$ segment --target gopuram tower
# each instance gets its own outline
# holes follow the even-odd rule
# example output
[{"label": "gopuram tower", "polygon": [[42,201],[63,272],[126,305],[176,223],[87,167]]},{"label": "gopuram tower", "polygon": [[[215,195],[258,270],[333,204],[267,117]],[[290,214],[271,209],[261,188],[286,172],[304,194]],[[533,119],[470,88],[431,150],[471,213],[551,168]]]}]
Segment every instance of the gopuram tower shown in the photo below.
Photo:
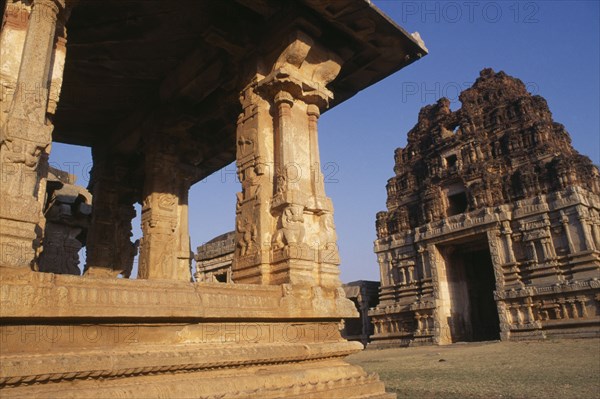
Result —
[{"label": "gopuram tower", "polygon": [[600,182],[598,168],[572,147],[570,138],[563,125],[555,122],[543,97],[528,93],[523,82],[500,72],[484,69],[472,87],[460,93],[461,109],[451,112],[449,100],[442,98],[437,103],[421,109],[417,123],[408,134],[408,145],[395,151],[395,175],[387,183],[387,211],[377,213],[375,250],[381,273],[380,304],[369,313],[374,323],[373,347],[501,339],[505,340],[552,337],[583,337],[597,335],[600,309]]}]

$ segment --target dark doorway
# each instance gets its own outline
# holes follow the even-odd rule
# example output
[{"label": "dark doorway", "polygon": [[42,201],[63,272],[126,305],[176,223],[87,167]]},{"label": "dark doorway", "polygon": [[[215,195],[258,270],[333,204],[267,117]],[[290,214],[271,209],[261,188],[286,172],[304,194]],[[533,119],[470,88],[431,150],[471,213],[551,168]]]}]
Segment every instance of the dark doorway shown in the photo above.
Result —
[{"label": "dark doorway", "polygon": [[446,247],[445,254],[447,273],[448,290],[450,302],[450,317],[448,321],[451,332],[452,342],[467,341],[484,341],[500,339],[499,320],[497,308],[493,294],[496,287],[492,261],[486,239],[479,237],[473,241],[464,242]]},{"label": "dark doorway", "polygon": [[495,288],[495,280],[491,258],[488,250],[481,250],[464,254],[465,275],[467,280],[467,287],[470,306],[470,320],[472,328],[472,341],[479,341],[496,340],[500,338],[499,333],[499,320],[497,307],[493,295]]}]

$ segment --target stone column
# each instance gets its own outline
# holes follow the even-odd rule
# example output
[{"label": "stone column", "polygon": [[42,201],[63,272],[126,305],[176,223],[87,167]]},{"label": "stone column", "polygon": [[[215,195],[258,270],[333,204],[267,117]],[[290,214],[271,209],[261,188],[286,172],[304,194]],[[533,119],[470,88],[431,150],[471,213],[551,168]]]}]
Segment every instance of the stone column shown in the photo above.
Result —
[{"label": "stone column", "polygon": [[[334,288],[339,286],[338,256],[331,200],[326,197],[319,165],[317,122],[320,110],[325,108],[334,95],[324,87],[337,75],[341,66],[337,56],[316,44],[304,33],[298,31],[289,37],[287,47],[272,60],[262,59],[262,65],[272,65],[264,73],[258,72],[243,91],[241,98],[243,112],[238,119],[237,142],[237,165],[243,191],[238,196],[236,224],[237,244],[233,266],[233,280],[242,283],[279,284],[290,283],[303,286],[317,286]],[[269,165],[274,165],[272,173],[268,173]]]},{"label": "stone column", "polygon": [[56,34],[57,21],[59,13],[64,10],[64,2],[57,0],[35,0],[33,3],[21,56],[16,90],[6,119],[0,122],[0,262],[1,266],[20,267],[34,267],[42,235],[42,208],[44,189],[43,190],[47,159],[43,159],[43,154],[48,152],[51,141],[52,125],[46,119],[51,62]]},{"label": "stone column", "polygon": [[143,237],[140,244],[139,266],[138,277],[144,279],[161,279],[190,281],[191,277],[190,265],[189,236],[187,217],[187,194],[190,180],[176,154],[174,139],[165,134],[160,138],[154,137],[145,147],[145,178],[142,196],[142,227]]},{"label": "stone column", "polygon": [[510,223],[506,220],[503,224],[502,234],[504,238],[506,255],[508,255],[508,263],[515,263],[516,259],[514,253],[513,243],[511,233],[512,235],[512,231],[510,227]]},{"label": "stone column", "polygon": [[582,237],[585,244],[585,251],[593,251],[596,249],[591,235],[590,229],[588,225],[588,217],[583,207],[577,205],[577,218],[580,224],[583,237]]},{"label": "stone column", "polygon": [[378,256],[378,260],[380,268],[380,281],[382,287],[386,287],[391,285],[391,280],[392,261],[387,259],[389,254],[385,253]]},{"label": "stone column", "polygon": [[487,235],[490,253],[491,258],[493,266],[497,290],[503,290],[505,283],[505,278],[502,266],[504,264],[503,259],[501,255],[501,248],[498,237],[502,235],[499,229],[491,229],[493,230],[488,230]]},{"label": "stone column", "polygon": [[538,264],[538,258],[535,243],[536,242],[532,240],[527,242],[527,246],[528,246],[531,260],[535,266],[536,265]]},{"label": "stone column", "polygon": [[308,104],[307,111],[309,122],[309,131],[311,167],[312,191],[315,198],[318,202],[322,203],[326,202],[326,199],[324,183],[324,177],[321,171],[320,156],[318,144],[318,119],[320,116],[320,110],[315,104]]},{"label": "stone column", "polygon": [[573,254],[577,252],[574,245],[571,235],[569,220],[568,216],[562,211],[560,211],[561,219],[560,218],[568,245],[570,254]]},{"label": "stone column", "polygon": [[423,279],[424,279],[428,278],[427,267],[425,255],[425,247],[421,245],[418,245],[417,249],[419,261],[422,267],[422,273]]},{"label": "stone column", "polygon": [[407,285],[408,281],[407,282],[406,269],[404,266],[399,266],[398,269],[400,272],[402,281],[399,282],[399,285]]},{"label": "stone column", "polygon": [[600,248],[600,226],[597,221],[594,221],[592,225],[592,234],[595,242],[596,248]]},{"label": "stone column", "polygon": [[99,149],[93,149],[94,166],[91,173],[90,188],[93,194],[92,213],[92,220],[87,239],[85,275],[91,277],[108,277],[113,278],[121,274],[125,277],[130,277],[134,259],[137,253],[137,245],[131,242],[132,230],[132,220],[136,215],[134,204],[138,195],[132,187],[129,179],[127,166],[119,160],[99,153]]},{"label": "stone column", "polygon": [[191,178],[194,171],[187,171],[185,167],[180,167],[182,174],[182,180],[179,185],[180,193],[179,191],[178,222],[177,271],[189,270],[189,279],[191,279],[191,262],[193,258],[193,253],[191,246],[189,231],[189,208],[188,204],[189,190],[193,182]]}]

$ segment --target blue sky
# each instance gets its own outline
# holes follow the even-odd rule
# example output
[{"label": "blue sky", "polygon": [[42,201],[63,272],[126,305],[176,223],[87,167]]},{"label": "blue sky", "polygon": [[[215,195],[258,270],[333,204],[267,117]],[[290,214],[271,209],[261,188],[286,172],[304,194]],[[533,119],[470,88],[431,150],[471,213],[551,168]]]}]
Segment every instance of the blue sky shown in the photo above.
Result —
[{"label": "blue sky", "polygon": [[[446,95],[452,102],[452,109],[459,109],[458,93],[471,85],[484,67],[501,70],[522,80],[532,93],[545,97],[556,121],[565,125],[577,150],[591,158],[594,163],[600,164],[600,1],[479,1],[435,2],[386,0],[373,2],[408,32],[419,31],[429,50],[429,55],[322,115],[319,127],[321,155],[328,195],[333,199],[341,258],[342,281],[346,282],[359,279],[379,280],[379,273],[373,249],[375,213],[385,209],[386,193],[385,184],[393,174],[393,149],[406,144],[406,134],[416,122],[419,109]],[[233,164],[193,186],[190,195],[190,230],[193,248],[224,232],[232,230],[234,225],[235,193],[241,188],[235,178],[235,168]],[[80,175],[79,183],[86,186],[91,162],[90,149],[54,143],[51,159],[52,164]],[[134,234],[137,239],[140,235],[139,216],[134,223]]]}]

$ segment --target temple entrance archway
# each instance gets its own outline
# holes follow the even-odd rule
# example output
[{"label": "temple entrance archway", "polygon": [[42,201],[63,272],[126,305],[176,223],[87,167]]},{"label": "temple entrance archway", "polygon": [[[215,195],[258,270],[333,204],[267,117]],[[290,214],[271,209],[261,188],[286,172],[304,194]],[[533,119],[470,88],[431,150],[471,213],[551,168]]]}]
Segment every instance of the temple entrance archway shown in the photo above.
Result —
[{"label": "temple entrance archway", "polygon": [[484,236],[478,236],[465,241],[443,247],[448,287],[448,293],[447,297],[449,312],[448,324],[452,342],[467,341],[487,341],[500,339],[499,317],[494,296],[496,285],[493,267],[487,240]]}]

